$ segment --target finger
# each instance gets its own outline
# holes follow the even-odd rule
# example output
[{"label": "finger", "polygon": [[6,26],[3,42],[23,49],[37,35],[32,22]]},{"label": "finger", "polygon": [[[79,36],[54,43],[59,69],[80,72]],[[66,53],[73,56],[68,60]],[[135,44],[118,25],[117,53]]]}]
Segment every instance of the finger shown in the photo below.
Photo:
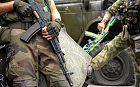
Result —
[{"label": "finger", "polygon": [[47,31],[46,33],[43,33],[41,34],[45,36],[49,35]]},{"label": "finger", "polygon": [[98,26],[98,30],[101,31],[102,30],[100,26]]},{"label": "finger", "polygon": [[44,35],[43,34],[43,38],[50,38],[52,36],[50,35],[46,35],[48,36]]},{"label": "finger", "polygon": [[102,29],[102,28],[103,27],[99,26],[97,27],[100,32]]},{"label": "finger", "polygon": [[51,35],[46,35],[48,36],[43,36],[43,38],[47,38],[47,40],[48,40],[52,39]]},{"label": "finger", "polygon": [[37,19],[38,17],[39,19],[39,16],[36,11],[33,11],[33,12]]},{"label": "finger", "polygon": [[49,38],[46,39],[49,40],[53,38],[51,37]]},{"label": "finger", "polygon": [[42,33],[48,32],[47,31],[46,27],[45,26],[43,29],[42,27]]},{"label": "finger", "polygon": [[42,29],[42,33],[46,33],[47,31],[44,29]]},{"label": "finger", "polygon": [[42,35],[47,35],[45,36],[49,35],[49,31],[48,33],[46,29],[42,29]]},{"label": "finger", "polygon": [[105,33],[104,32],[104,29],[103,28],[101,34]]},{"label": "finger", "polygon": [[46,33],[48,32],[44,29],[42,29],[42,34]]},{"label": "finger", "polygon": [[47,26],[43,27],[47,30]]}]

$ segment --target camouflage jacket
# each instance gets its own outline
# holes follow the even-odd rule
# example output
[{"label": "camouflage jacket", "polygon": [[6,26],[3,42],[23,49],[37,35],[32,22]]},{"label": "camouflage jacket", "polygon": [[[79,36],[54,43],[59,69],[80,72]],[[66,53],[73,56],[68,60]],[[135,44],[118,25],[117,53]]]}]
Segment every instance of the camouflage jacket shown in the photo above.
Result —
[{"label": "camouflage jacket", "polygon": [[[106,10],[106,13],[108,13],[112,16],[116,15],[116,14],[118,11],[120,15],[121,15],[122,24],[126,26],[127,28],[128,33],[131,35],[135,35],[140,33],[140,0],[136,0],[132,3],[129,5],[130,1],[129,3],[129,0],[117,0],[115,3]],[[119,10],[121,11],[119,12],[118,10]]]}]

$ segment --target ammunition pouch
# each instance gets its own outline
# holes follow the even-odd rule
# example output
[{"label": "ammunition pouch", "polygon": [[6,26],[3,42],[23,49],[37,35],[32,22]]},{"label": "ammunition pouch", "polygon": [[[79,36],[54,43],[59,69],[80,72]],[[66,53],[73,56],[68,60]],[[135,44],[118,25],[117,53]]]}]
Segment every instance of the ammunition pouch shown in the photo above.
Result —
[{"label": "ammunition pouch", "polygon": [[17,12],[13,11],[6,13],[0,16],[0,25],[5,25],[9,23],[14,22],[21,20],[21,18],[18,14]]},{"label": "ammunition pouch", "polygon": [[11,30],[9,27],[0,27],[0,45],[10,42],[10,38]]},{"label": "ammunition pouch", "polygon": [[13,11],[6,13],[0,16],[0,24],[1,26],[5,26],[6,25],[7,27],[7,24],[11,24],[15,22],[15,23],[19,21],[25,22],[29,22],[33,21],[34,18],[30,16],[29,17],[25,17],[24,19],[20,17],[20,16],[16,11]]},{"label": "ammunition pouch", "polygon": [[4,27],[0,26],[0,45],[3,44],[10,42],[10,37],[12,28],[13,29],[23,29],[27,30],[31,25],[32,27],[32,23],[30,22],[12,22],[14,23],[10,23],[6,25],[8,27]]}]

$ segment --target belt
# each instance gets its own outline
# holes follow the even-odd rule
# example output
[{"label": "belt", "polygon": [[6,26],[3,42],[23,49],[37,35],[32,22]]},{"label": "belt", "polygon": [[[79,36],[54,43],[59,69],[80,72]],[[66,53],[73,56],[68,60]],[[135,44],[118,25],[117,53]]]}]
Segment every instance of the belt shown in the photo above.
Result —
[{"label": "belt", "polygon": [[10,23],[6,26],[12,29],[23,29],[27,30],[28,28],[32,26],[32,23],[30,22],[13,22],[15,23]]}]

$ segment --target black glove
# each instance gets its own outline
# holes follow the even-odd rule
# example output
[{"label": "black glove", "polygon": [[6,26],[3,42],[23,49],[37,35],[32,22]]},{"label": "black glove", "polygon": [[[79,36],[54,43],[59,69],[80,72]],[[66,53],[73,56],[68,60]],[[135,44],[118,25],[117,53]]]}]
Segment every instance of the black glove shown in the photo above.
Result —
[{"label": "black glove", "polygon": [[20,0],[15,0],[13,6],[14,10],[17,10],[23,18],[27,16],[32,14],[34,10],[34,8],[30,5],[27,3]]},{"label": "black glove", "polygon": [[60,29],[61,29],[62,24],[61,20],[57,18],[58,19],[53,20],[55,21],[49,22],[47,24],[47,30],[50,36],[51,34],[52,38],[58,37]]}]

